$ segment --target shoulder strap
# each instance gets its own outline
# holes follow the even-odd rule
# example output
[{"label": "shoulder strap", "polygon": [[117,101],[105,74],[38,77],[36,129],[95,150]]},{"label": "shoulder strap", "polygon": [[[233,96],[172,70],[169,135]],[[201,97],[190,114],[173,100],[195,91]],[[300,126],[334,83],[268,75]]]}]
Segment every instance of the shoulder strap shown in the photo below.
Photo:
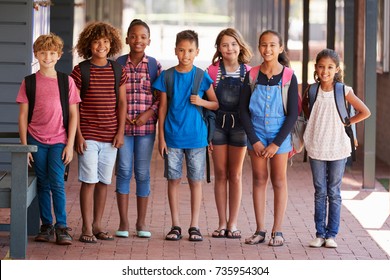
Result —
[{"label": "shoulder strap", "polygon": [[26,93],[28,101],[28,123],[32,122],[31,121],[34,108],[35,104],[35,98],[36,82],[36,78],[35,73],[25,77],[25,83]]},{"label": "shoulder strap", "polygon": [[174,67],[168,68],[170,69],[165,70],[164,81],[165,81],[166,91],[168,103],[169,104],[173,94],[174,73]]},{"label": "shoulder strap", "polygon": [[128,56],[128,54],[124,54],[126,55],[119,56],[116,60],[116,62],[125,67],[126,65],[127,60]]},{"label": "shoulder strap", "polygon": [[282,99],[285,116],[287,114],[287,110],[288,94],[289,86],[290,86],[293,73],[293,71],[291,68],[285,67],[284,66],[282,77]]},{"label": "shoulder strap", "polygon": [[158,69],[157,66],[157,62],[155,58],[154,57],[146,56],[148,60],[148,70],[150,78],[150,80],[151,86],[157,77],[157,73]]},{"label": "shoulder strap", "polygon": [[216,63],[209,66],[208,69],[208,73],[213,81],[213,85],[215,89],[216,86],[216,82],[218,73],[219,66],[220,64],[218,60]]},{"label": "shoulder strap", "polygon": [[249,74],[249,84],[251,88],[251,92],[253,92],[256,84],[257,82],[259,72],[260,68],[260,65],[258,65],[250,69]]},{"label": "shoulder strap", "polygon": [[57,71],[57,79],[59,88],[61,105],[62,109],[63,119],[63,124],[66,131],[68,134],[68,130],[69,110],[69,84],[68,75],[64,73],[60,72]]},{"label": "shoulder strap", "polygon": [[337,82],[336,82],[334,86],[334,95],[337,109],[341,120],[344,124],[349,122],[350,116],[347,106],[347,103],[345,97],[345,88],[343,83]]},{"label": "shoulder strap", "polygon": [[319,87],[319,83],[315,83],[311,85],[310,84],[308,92],[309,104],[309,110],[310,112],[314,105],[314,103],[316,100]]},{"label": "shoulder strap", "polygon": [[79,66],[81,74],[81,83],[80,96],[82,100],[84,97],[89,86],[90,72],[90,62],[89,60],[85,60],[81,62],[80,61]]},{"label": "shoulder strap", "polygon": [[114,73],[115,83],[115,88],[116,100],[116,104],[118,104],[119,94],[119,87],[123,69],[121,65],[115,61],[111,60],[109,60],[111,64]]}]

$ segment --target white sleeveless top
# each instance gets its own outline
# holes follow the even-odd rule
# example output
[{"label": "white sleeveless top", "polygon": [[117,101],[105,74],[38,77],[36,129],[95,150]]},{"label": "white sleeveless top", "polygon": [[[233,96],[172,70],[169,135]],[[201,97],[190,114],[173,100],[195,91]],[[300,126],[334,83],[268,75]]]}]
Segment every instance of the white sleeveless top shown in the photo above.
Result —
[{"label": "white sleeveless top", "polygon": [[[338,113],[334,97],[334,91],[326,92],[319,88],[317,98],[313,106],[304,135],[304,141],[308,156],[312,159],[329,161],[338,160],[349,157],[351,154],[351,147],[350,140],[345,131],[344,124],[342,123]],[[345,95],[348,95],[349,91],[353,91],[351,87],[345,86]]]}]

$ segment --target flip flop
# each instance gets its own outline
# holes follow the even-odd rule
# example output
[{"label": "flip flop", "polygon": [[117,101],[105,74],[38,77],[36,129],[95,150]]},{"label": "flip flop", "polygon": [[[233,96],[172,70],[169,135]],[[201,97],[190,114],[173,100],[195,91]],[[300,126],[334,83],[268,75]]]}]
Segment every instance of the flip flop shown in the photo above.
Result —
[{"label": "flip flop", "polygon": [[137,237],[142,238],[149,238],[151,237],[151,233],[150,231],[146,231],[140,230],[141,231],[137,231]]},{"label": "flip flop", "polygon": [[94,234],[97,239],[102,240],[108,241],[109,240],[114,240],[114,237],[108,234],[110,233],[106,232],[99,232],[95,234]]},{"label": "flip flop", "polygon": [[79,237],[79,241],[85,243],[97,243],[96,237],[93,235],[89,235],[83,234]]},{"label": "flip flop", "polygon": [[[284,238],[282,232],[272,232],[271,234],[271,238],[268,245],[274,247],[276,247],[283,246],[284,244],[285,239]],[[276,241],[279,241],[277,244]]]}]

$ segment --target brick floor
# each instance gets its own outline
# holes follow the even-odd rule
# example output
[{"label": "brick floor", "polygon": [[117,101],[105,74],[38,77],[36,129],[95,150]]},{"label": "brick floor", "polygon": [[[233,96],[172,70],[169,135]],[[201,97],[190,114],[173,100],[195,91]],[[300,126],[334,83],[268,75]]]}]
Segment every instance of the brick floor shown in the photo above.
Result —
[{"label": "brick floor", "polygon": [[[204,184],[202,206],[200,216],[200,227],[204,237],[204,242],[189,242],[187,231],[190,219],[189,194],[188,184],[183,180],[181,192],[181,218],[184,237],[181,241],[175,242],[163,240],[170,227],[170,214],[166,192],[166,181],[163,177],[163,162],[155,149],[152,161],[152,188],[147,218],[147,222],[153,237],[149,239],[140,239],[135,236],[135,195],[130,196],[130,214],[131,236],[125,239],[117,238],[113,241],[100,241],[96,244],[86,244],[78,241],[81,230],[81,218],[79,204],[79,194],[80,184],[77,180],[77,159],[72,162],[70,177],[66,185],[68,218],[68,223],[75,241],[72,246],[58,246],[53,243],[36,243],[31,236],[28,243],[27,260],[260,260],[390,260],[390,240],[389,195],[378,182],[374,190],[362,190],[361,166],[355,164],[353,168],[347,170],[342,188],[343,202],[340,231],[337,239],[338,249],[310,248],[307,243],[314,237],[315,232],[313,218],[313,191],[309,164],[302,161],[302,155],[297,155],[292,166],[288,166],[289,197],[283,232],[286,239],[285,246],[275,248],[267,246],[268,238],[266,243],[252,246],[244,244],[244,238],[251,235],[256,229],[251,192],[251,170],[249,157],[246,158],[244,166],[242,206],[240,212],[238,227],[242,232],[243,239],[237,240],[211,238],[211,234],[218,224],[212,184]],[[103,223],[108,231],[114,233],[119,223],[119,217],[116,204],[114,182],[109,188]],[[1,232],[0,237],[0,259],[6,259],[8,254],[9,236],[8,232]],[[272,226],[273,192],[270,186],[268,190],[267,227],[269,233]],[[370,220],[381,216],[381,220],[372,225],[366,226],[363,218]],[[379,205],[370,198],[375,194],[386,198],[381,200],[384,205]],[[1,220],[7,219],[7,210],[1,210]],[[363,210],[363,214],[353,212],[357,209]],[[130,189],[135,190],[133,181]]]}]

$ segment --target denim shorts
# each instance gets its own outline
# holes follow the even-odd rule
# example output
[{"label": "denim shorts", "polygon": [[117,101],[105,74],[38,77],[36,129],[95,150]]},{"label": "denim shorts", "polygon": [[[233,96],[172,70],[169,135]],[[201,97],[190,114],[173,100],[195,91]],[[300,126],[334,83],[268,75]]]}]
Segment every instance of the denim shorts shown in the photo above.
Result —
[{"label": "denim shorts", "polygon": [[[289,134],[284,141],[275,154],[281,154],[290,152],[292,149],[291,138],[291,134]],[[262,144],[266,147],[272,143],[274,138],[259,137]],[[247,146],[248,150],[253,150],[253,146],[248,141]]]},{"label": "denim shorts", "polygon": [[165,157],[165,168],[164,175],[167,179],[171,179],[173,180],[182,178],[182,168],[184,155],[186,160],[187,178],[194,181],[198,181],[203,180],[205,175],[206,161],[206,147],[202,148],[188,149],[168,148],[168,153]]},{"label": "denim shorts", "polygon": [[87,149],[84,151],[83,155],[78,155],[79,171],[79,180],[85,183],[94,184],[100,182],[104,184],[111,184],[112,179],[113,169],[115,164],[117,153],[117,148],[113,147],[111,143],[100,142],[91,140],[86,140]]},{"label": "denim shorts", "polygon": [[221,128],[217,127],[214,133],[214,134],[212,142],[213,145],[228,145],[238,147],[245,147],[247,144],[247,137],[245,132],[243,128],[229,128],[231,129]]}]

